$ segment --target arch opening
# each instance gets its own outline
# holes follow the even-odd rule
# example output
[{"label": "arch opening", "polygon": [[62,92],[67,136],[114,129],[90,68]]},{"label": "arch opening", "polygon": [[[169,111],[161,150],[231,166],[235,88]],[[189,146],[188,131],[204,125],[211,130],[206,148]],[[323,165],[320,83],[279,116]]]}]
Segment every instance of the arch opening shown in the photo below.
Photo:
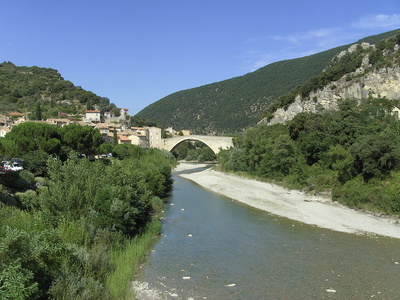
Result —
[{"label": "arch opening", "polygon": [[217,157],[215,152],[205,143],[199,140],[195,140],[185,139],[175,145],[170,151],[176,158],[178,160],[195,161],[200,162],[211,161],[215,161]]}]

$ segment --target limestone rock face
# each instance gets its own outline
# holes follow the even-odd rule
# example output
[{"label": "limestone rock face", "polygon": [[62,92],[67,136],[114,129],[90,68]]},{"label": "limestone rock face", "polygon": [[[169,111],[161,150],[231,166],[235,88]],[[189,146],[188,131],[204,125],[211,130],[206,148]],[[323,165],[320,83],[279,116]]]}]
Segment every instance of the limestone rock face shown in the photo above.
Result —
[{"label": "limestone rock face", "polygon": [[[373,70],[360,77],[361,75],[369,65],[369,59],[367,54],[363,59],[361,67],[351,74],[347,74],[340,79],[332,82],[321,89],[315,90],[307,97],[303,98],[299,95],[295,98],[295,102],[290,105],[286,110],[281,108],[276,111],[273,118],[268,123],[267,119],[263,119],[259,123],[272,125],[279,123],[284,123],[294,118],[297,113],[304,112],[310,112],[317,113],[326,110],[336,110],[338,107],[338,100],[343,99],[354,99],[356,102],[369,97],[378,98],[384,98],[394,100],[400,100],[400,66],[387,67]],[[358,45],[354,45],[346,51],[354,51]],[[362,47],[375,47],[363,42]],[[346,53],[340,53],[338,56],[344,55]],[[349,81],[348,78],[354,78]]]}]

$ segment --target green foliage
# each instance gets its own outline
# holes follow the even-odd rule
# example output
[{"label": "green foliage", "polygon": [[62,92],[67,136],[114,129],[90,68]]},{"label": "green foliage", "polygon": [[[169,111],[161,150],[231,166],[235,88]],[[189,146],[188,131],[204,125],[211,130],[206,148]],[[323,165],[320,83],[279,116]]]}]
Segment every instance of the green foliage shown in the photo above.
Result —
[{"label": "green foliage", "polygon": [[386,130],[374,135],[366,135],[360,136],[350,148],[350,152],[353,154],[355,162],[354,162],[356,171],[363,175],[364,180],[367,181],[374,177],[381,178],[388,175],[390,171],[399,169],[400,159],[400,141],[399,132],[392,130]]},{"label": "green foliage", "polygon": [[353,172],[354,158],[349,150],[345,149],[342,145],[338,144],[339,145],[334,145],[330,147],[327,153],[326,158],[326,163],[329,168],[337,172],[337,178],[342,185],[353,177]]},{"label": "green foliage", "polygon": [[[241,136],[235,139],[235,148],[228,150],[221,151],[218,156],[219,165],[223,171],[243,172],[272,181],[279,181],[293,188],[321,191],[328,190],[333,191],[334,199],[355,207],[381,211],[386,213],[399,214],[399,202],[394,182],[398,182],[398,176],[393,174],[400,171],[400,136],[399,123],[390,115],[391,105],[386,99],[364,99],[358,108],[356,101],[346,100],[339,103],[339,111],[319,114],[305,113],[298,114],[293,120],[286,125],[276,125],[272,126],[260,125],[247,131]],[[382,186],[385,181],[391,189]]]},{"label": "green foliage", "polygon": [[55,126],[43,123],[27,122],[23,123],[13,127],[11,131],[6,135],[4,139],[8,141],[12,141],[16,145],[17,151],[19,155],[33,151],[39,150],[45,152],[49,154],[54,154],[59,153],[61,146],[60,135],[57,127]]},{"label": "green foliage", "polygon": [[37,193],[33,190],[30,189],[24,192],[19,192],[15,194],[16,197],[19,201],[24,209],[32,211],[32,210],[36,210],[39,209],[39,205],[37,197]]},{"label": "green foliage", "polygon": [[106,283],[110,291],[111,299],[134,299],[131,283],[134,272],[138,270],[141,264],[148,253],[148,251],[155,243],[161,231],[161,224],[158,220],[154,220],[148,224],[146,228],[145,233],[138,236],[133,239],[127,241],[123,248],[113,249],[111,256],[116,268],[112,272],[111,271]]},{"label": "green foliage", "polygon": [[65,251],[64,246],[53,229],[47,229],[36,217],[12,208],[3,207],[1,211],[0,236],[0,254],[2,266],[0,292],[2,299],[39,299],[48,297],[47,292],[53,280],[59,275]]},{"label": "green foliage", "polygon": [[216,161],[216,156],[212,149],[207,146],[207,145],[203,143],[198,141],[194,142],[190,141],[184,141],[179,144],[173,149],[172,153],[175,157],[178,160],[195,161],[199,162],[212,161]]},{"label": "green foliage", "polygon": [[99,153],[102,154],[106,154],[111,153],[113,149],[113,145],[110,143],[104,143],[100,145],[99,149]]},{"label": "green foliage", "polygon": [[36,151],[31,151],[26,153],[22,156],[24,169],[25,169],[33,173],[34,175],[39,176],[43,176],[47,175],[47,163],[49,159],[53,159],[53,157],[49,154],[42,150],[34,150]]},{"label": "green foliage", "polygon": [[[92,162],[87,159],[70,158],[66,161],[50,159],[48,163],[47,177],[36,190],[29,190],[15,194],[21,208],[14,208],[2,205],[0,209],[0,294],[3,299],[109,299],[119,294],[121,287],[125,292],[138,261],[130,265],[130,277],[116,277],[125,280],[117,287],[111,288],[108,284],[111,274],[118,276],[114,271],[123,272],[117,258],[127,248],[132,252],[142,253],[139,259],[144,255],[140,245],[127,243],[131,238],[144,231],[154,209],[162,203],[158,198],[168,192],[172,186],[171,169],[175,161],[163,151],[152,149],[147,150],[131,151],[132,156],[124,160],[112,159],[110,164],[105,164],[100,160]],[[27,170],[19,172],[6,172],[3,176],[17,176],[32,184],[35,180],[34,175]],[[120,249],[116,255],[111,256],[113,249]],[[150,237],[154,241],[154,231]]]},{"label": "green foliage", "polygon": [[23,157],[25,160],[25,167],[36,175],[45,175],[45,168],[47,160],[51,158],[59,157],[64,161],[71,152],[88,155],[98,153],[99,147],[103,142],[102,137],[98,129],[95,129],[89,126],[83,126],[75,124],[70,124],[60,128],[49,124],[32,122],[24,122],[24,123],[14,126],[4,139],[1,140],[1,145],[4,150],[4,153],[11,157]]},{"label": "green foliage", "polygon": [[342,186],[334,190],[332,194],[334,200],[352,207],[360,209],[365,209],[372,211],[389,214],[400,214],[400,203],[398,195],[394,191],[398,192],[399,180],[399,174],[397,173],[394,177],[389,180],[379,181],[374,180],[367,182],[364,181],[361,176],[355,178],[347,182]]},{"label": "green foliage", "polygon": [[112,153],[113,157],[115,157],[119,159],[132,158],[139,158],[143,156],[146,152],[141,146],[129,144],[118,144],[114,146],[113,146],[110,152]]},{"label": "green foliage", "polygon": [[14,261],[7,265],[2,268],[0,272],[0,297],[5,300],[15,300],[32,299],[32,296],[36,294],[38,289],[38,285],[35,281],[32,284],[33,274],[30,270],[24,269],[18,261]]},{"label": "green foliage", "polygon": [[59,129],[60,134],[63,146],[63,151],[65,155],[71,152],[71,151],[87,155],[93,154],[98,152],[98,147],[103,143],[101,134],[98,129],[95,129],[89,126],[83,126],[76,124],[69,124]]},{"label": "green foliage", "polygon": [[19,191],[23,191],[27,189],[32,187],[34,180],[34,175],[28,171],[22,172],[22,175],[20,172],[14,171],[7,171],[9,172],[4,173],[1,178],[1,183],[6,187],[7,187],[18,190]]},{"label": "green foliage", "polygon": [[131,126],[136,127],[155,127],[162,128],[162,125],[157,122],[150,120],[146,119],[142,119],[137,116],[131,116]]}]

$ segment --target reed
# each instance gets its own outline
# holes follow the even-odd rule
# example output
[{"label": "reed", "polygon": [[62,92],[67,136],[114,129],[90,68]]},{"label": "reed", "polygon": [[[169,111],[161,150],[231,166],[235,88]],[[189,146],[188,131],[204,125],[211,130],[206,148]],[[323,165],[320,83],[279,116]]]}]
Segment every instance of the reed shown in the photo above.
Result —
[{"label": "reed", "polygon": [[132,287],[132,282],[133,278],[138,272],[140,266],[157,240],[161,231],[161,224],[159,220],[153,219],[147,226],[142,234],[134,238],[129,240],[123,245],[112,251],[111,258],[114,266],[114,270],[109,275],[107,279],[106,284],[110,292],[111,299],[120,300],[127,300],[136,299]]}]

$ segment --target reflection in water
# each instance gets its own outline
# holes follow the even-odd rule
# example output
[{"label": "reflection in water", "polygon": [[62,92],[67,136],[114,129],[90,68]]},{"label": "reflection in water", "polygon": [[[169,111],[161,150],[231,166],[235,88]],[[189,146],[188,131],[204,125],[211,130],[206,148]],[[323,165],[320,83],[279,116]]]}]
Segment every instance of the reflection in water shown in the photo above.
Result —
[{"label": "reflection in water", "polygon": [[[400,299],[400,293],[400,240],[381,237],[364,237],[325,230],[286,219],[277,217],[208,191],[189,181],[176,176],[174,189],[165,210],[162,238],[156,245],[146,265],[142,281],[149,284],[150,289],[161,291],[166,299],[351,299]],[[152,300],[157,298],[154,294]]]}]

